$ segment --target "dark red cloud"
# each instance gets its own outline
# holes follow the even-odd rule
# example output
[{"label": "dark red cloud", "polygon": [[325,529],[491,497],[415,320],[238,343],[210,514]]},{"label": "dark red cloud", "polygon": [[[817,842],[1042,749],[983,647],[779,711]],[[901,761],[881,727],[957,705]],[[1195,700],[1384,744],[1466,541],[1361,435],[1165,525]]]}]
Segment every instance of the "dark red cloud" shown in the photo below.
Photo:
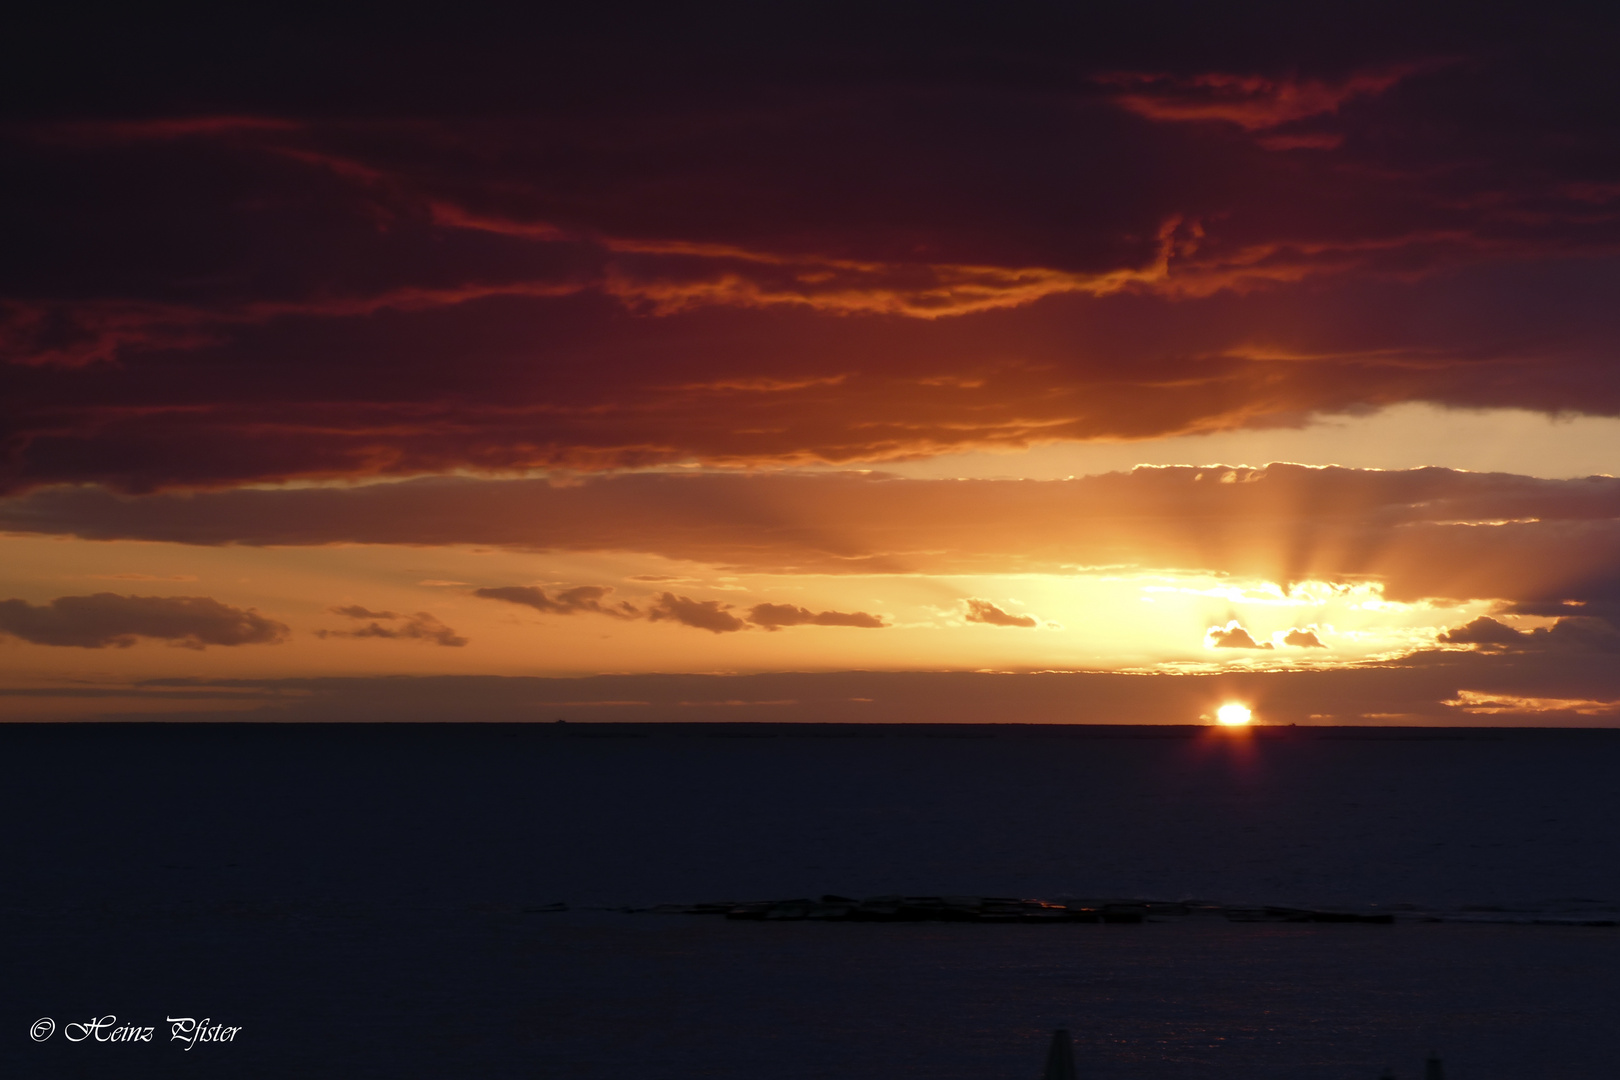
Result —
[{"label": "dark red cloud", "polygon": [[109,592],[83,596],[65,596],[37,606],[20,599],[0,600],[0,632],[34,644],[85,648],[130,647],[141,638],[162,640],[178,646],[200,650],[210,645],[276,644],[288,637],[288,627],[251,609],[234,608],[207,597],[123,596]]},{"label": "dark red cloud", "polygon": [[965,621],[1003,627],[1034,628],[1039,625],[1039,620],[1032,616],[1011,614],[986,599],[970,598],[963,601],[966,610]]},{"label": "dark red cloud", "polygon": [[1336,80],[1210,72],[1186,76],[1164,73],[1113,72],[1098,77],[1098,82],[1114,91],[1116,101],[1125,108],[1155,121],[1224,121],[1248,130],[1272,128],[1289,122],[1338,111],[1340,106],[1353,98],[1383,93],[1413,71],[1410,67],[1357,72]]},{"label": "dark red cloud", "polygon": [[1567,24],[1551,13],[1386,16],[1187,8],[1170,17],[1033,10],[913,17],[805,20],[778,34],[769,17],[483,18],[288,21],[280,31],[40,15],[9,33],[0,78],[0,486],[92,481],[134,491],[278,480],[566,467],[877,460],[968,447],[1235,428],[1407,400],[1620,414],[1611,348],[1620,332],[1620,111],[1602,14]]},{"label": "dark red cloud", "polygon": [[386,611],[373,611],[357,605],[331,608],[331,612],[359,620],[369,620],[365,626],[355,630],[332,630],[324,629],[316,631],[318,637],[396,640],[411,640],[449,647],[462,647],[469,643],[469,639],[463,637],[430,613],[403,614]]}]

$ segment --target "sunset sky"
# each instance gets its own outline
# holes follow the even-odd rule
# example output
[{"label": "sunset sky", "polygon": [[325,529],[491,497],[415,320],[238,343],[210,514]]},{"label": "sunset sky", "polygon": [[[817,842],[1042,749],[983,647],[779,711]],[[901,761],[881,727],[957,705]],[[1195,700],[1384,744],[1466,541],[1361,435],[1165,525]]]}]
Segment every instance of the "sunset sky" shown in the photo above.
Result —
[{"label": "sunset sky", "polygon": [[0,714],[14,718],[910,720],[1207,723],[1223,700],[1250,702],[1260,723],[1610,725],[1620,719],[1620,93],[1615,17],[1574,7],[1203,5],[796,6],[511,13],[352,8],[347,16],[35,12],[0,49]]}]

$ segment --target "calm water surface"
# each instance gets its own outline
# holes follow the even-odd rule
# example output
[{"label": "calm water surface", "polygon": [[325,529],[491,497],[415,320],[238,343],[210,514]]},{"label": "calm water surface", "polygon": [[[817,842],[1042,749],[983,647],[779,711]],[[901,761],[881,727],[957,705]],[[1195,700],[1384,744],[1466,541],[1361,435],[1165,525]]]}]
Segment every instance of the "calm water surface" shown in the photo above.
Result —
[{"label": "calm water surface", "polygon": [[[842,730],[433,727],[0,727],[6,965],[0,1045],[6,1075],[285,1077],[1034,1077],[1049,1028],[1071,1026],[1084,1075],[1101,1078],[1376,1077],[1385,1063],[1416,1077],[1425,1050],[1440,1049],[1453,1079],[1614,1075],[1611,1013],[1620,999],[1620,930],[1499,925],[1287,926],[1195,920],[1133,926],[755,924],[587,909],[663,902],[873,893],[1109,896],[1362,907],[1506,919],[1620,908],[1620,738],[1614,733],[1273,732],[1238,741],[1185,731]],[[32,1043],[28,1025],[48,1015],[59,1024],[108,1014],[158,1028],[153,1044]],[[235,1044],[167,1046],[164,1016],[206,1015],[243,1028]],[[523,912],[559,901],[567,913]]]}]

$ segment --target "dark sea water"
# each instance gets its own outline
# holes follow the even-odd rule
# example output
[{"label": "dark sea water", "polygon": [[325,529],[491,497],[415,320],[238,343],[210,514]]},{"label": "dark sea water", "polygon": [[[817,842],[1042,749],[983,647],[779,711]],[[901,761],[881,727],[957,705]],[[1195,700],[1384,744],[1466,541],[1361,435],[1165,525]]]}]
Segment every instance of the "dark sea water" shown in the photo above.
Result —
[{"label": "dark sea water", "polygon": [[[1414,1078],[1428,1049],[1442,1054],[1450,1080],[1604,1077],[1620,1074],[1613,1019],[1620,1002],[1620,928],[1592,925],[1620,912],[1620,731],[1272,729],[1237,737],[1201,729],[547,725],[0,725],[0,799],[4,799],[0,1075],[39,1077],[608,1077],[1033,1079],[1052,1027],[1073,1029],[1082,1077],[1374,1079],[1385,1065]],[[815,896],[825,893],[1158,899],[1393,912],[1394,925],[1241,924],[1213,915],[1127,925],[761,923],[621,910],[657,904]],[[105,1016],[156,1029],[151,1043],[69,1042],[67,1025]],[[184,1048],[169,1039],[169,1015],[240,1027],[234,1042]],[[35,1043],[29,1025],[49,1016],[57,1031]]]}]

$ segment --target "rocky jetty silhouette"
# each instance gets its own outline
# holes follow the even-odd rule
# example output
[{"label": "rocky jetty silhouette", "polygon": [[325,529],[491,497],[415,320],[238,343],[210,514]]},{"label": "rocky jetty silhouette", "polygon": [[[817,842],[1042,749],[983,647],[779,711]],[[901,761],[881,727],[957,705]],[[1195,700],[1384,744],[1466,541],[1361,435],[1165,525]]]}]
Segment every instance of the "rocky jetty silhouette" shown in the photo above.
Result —
[{"label": "rocky jetty silhouette", "polygon": [[1392,913],[1333,911],[1286,907],[1236,907],[1211,904],[1134,900],[1047,900],[1005,897],[884,895],[859,899],[826,893],[818,898],[671,904],[618,910],[662,914],[714,915],[740,921],[916,922],[1025,923],[1037,924],[1076,923],[1133,924],[1199,916],[1216,916],[1239,922],[1342,923],[1392,924]]}]

